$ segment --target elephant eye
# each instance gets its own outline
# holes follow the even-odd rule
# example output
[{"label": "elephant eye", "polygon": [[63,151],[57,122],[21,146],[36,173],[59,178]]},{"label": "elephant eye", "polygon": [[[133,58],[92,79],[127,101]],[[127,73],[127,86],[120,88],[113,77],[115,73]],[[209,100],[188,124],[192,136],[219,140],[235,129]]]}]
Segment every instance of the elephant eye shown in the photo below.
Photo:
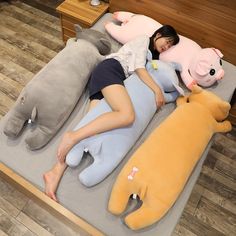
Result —
[{"label": "elephant eye", "polygon": [[211,76],[215,74],[215,69],[211,69],[210,72],[210,74]]},{"label": "elephant eye", "polygon": [[220,64],[222,67],[222,60],[220,60]]}]

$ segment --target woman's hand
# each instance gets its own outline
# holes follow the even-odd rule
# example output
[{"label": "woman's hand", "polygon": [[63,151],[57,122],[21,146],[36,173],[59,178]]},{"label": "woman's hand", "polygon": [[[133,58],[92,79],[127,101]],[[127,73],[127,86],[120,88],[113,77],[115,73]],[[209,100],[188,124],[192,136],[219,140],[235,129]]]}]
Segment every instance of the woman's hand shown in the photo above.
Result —
[{"label": "woman's hand", "polygon": [[163,105],[165,104],[165,99],[161,89],[160,88],[157,84],[149,74],[145,68],[137,68],[135,71],[141,80],[154,92],[157,106],[157,108],[159,108]]},{"label": "woman's hand", "polygon": [[159,108],[165,104],[165,99],[162,91],[160,90],[162,89],[159,89],[154,92],[155,94],[155,98],[157,106],[157,108]]},{"label": "woman's hand", "polygon": [[74,132],[70,131],[66,132],[63,136],[58,148],[57,153],[57,158],[59,162],[64,163],[65,161],[65,159],[67,154],[74,145],[75,144],[74,139]]}]

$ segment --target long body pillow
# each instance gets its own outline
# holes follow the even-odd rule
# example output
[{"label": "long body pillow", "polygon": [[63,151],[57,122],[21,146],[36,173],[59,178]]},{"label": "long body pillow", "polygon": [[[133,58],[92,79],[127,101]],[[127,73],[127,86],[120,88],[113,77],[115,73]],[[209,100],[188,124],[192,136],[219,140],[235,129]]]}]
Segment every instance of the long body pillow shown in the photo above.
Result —
[{"label": "long body pillow", "polygon": [[[160,59],[169,62],[175,62],[181,64],[182,68],[181,77],[187,87],[191,89],[194,84],[198,84],[204,87],[209,87],[224,76],[224,71],[222,68],[221,59],[223,55],[218,49],[208,48],[202,49],[197,43],[190,39],[180,35],[180,42],[168,50],[160,54]],[[162,26],[160,23],[151,18],[144,15],[135,14],[130,12],[125,12],[122,11],[114,13],[114,18],[123,24],[118,25],[113,22],[110,22],[105,25],[105,28],[110,35],[119,42],[124,44],[138,36],[144,34],[150,37],[152,36],[154,32]]]},{"label": "long body pillow", "polygon": [[103,55],[110,52],[111,46],[110,42],[103,33],[92,29],[83,29],[77,25],[76,29],[79,33],[77,42],[70,43],[49,62],[30,82],[23,90],[17,100],[13,108],[10,110],[6,124],[4,128],[4,133],[9,137],[14,138],[18,137],[21,133],[27,120],[31,122],[35,122],[37,127],[27,137],[25,141],[27,146],[31,150],[35,150],[41,148],[49,142],[67,119],[74,108],[82,93],[88,81],[90,73],[97,64],[104,59]]},{"label": "long body pillow", "polygon": [[[93,186],[101,181],[115,168],[130,149],[146,127],[156,111],[156,104],[154,94],[139,78],[136,74],[132,74],[129,78],[125,80],[125,85],[134,106],[136,116],[135,121],[131,126],[113,130],[96,135],[83,140],[73,147],[66,157],[66,163],[71,167],[76,167],[80,162],[85,151],[89,152],[95,161],[80,173],[79,178],[82,183],[87,186]],[[178,87],[178,80],[175,69],[178,69],[175,64],[170,64],[159,61],[155,61],[153,62],[148,62],[147,67],[149,72],[162,89],[164,91],[166,91],[165,96],[166,102],[174,102],[179,93],[177,92],[176,87]],[[98,105],[87,114],[75,128],[75,130],[83,126],[103,113],[111,111],[109,106],[103,98]],[[154,62],[156,66],[152,66]]]},{"label": "long body pillow", "polygon": [[27,85],[23,90],[17,100],[14,106],[10,111],[6,124],[4,128],[4,133],[9,137],[14,138],[18,137],[21,133],[27,120],[30,120],[36,123],[36,127],[31,134],[28,135],[25,141],[27,146],[30,150],[35,150],[41,148],[49,142],[67,119],[74,108],[82,93],[83,92],[89,78],[90,73],[97,64],[105,58],[101,54],[109,53],[111,46],[105,35],[92,29],[82,30],[82,28],[78,34],[79,41],[69,44],[48,63]]},{"label": "long body pillow", "polygon": [[131,229],[136,230],[146,227],[160,220],[173,204],[184,187],[195,165],[201,156],[212,136],[216,132],[227,132],[231,130],[231,125],[229,121],[223,121],[227,116],[230,108],[230,104],[222,100],[211,92],[204,90],[195,85],[192,92],[189,97],[180,97],[177,101],[177,107],[173,113],[156,128],[145,141],[136,151],[121,171],[113,187],[108,208],[111,213],[118,215],[124,212],[127,206],[131,194],[137,194],[142,202],[141,208],[136,209],[125,217],[125,222]]}]

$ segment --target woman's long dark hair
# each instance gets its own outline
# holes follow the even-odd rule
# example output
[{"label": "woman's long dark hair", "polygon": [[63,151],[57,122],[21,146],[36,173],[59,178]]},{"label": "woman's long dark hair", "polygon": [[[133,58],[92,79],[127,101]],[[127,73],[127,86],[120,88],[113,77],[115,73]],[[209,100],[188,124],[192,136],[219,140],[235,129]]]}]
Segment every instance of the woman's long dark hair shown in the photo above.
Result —
[{"label": "woman's long dark hair", "polygon": [[179,41],[179,37],[176,31],[172,26],[168,25],[163,25],[162,27],[155,31],[153,35],[150,38],[149,50],[151,51],[154,60],[155,59],[159,59],[159,55],[160,53],[156,50],[154,48],[154,40],[157,34],[159,33],[161,36],[159,37],[167,37],[168,39],[172,44],[172,45],[176,45]]}]

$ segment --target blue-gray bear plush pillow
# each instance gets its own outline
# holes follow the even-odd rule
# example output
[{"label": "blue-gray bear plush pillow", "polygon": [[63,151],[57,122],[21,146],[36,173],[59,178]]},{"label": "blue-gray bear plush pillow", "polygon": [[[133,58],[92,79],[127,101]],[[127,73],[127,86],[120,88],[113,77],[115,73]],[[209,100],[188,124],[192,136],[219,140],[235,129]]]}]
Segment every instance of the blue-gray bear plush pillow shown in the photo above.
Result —
[{"label": "blue-gray bear plush pillow", "polygon": [[[71,167],[76,167],[80,162],[85,151],[88,151],[94,159],[94,162],[80,173],[79,178],[82,183],[88,187],[96,184],[103,180],[120,162],[134,144],[150,121],[157,109],[154,94],[151,89],[144,84],[135,73],[125,80],[125,86],[131,98],[136,114],[135,121],[131,126],[108,131],[83,140],[73,147],[66,157],[66,163]],[[162,89],[167,103],[175,101],[179,94],[178,90],[183,93],[182,89],[178,85],[178,80],[175,69],[178,69],[176,64],[170,64],[158,61],[147,62],[147,69],[154,79]],[[83,126],[103,113],[111,111],[109,106],[103,98],[97,106],[90,111],[80,122],[75,128],[75,130]]]}]

